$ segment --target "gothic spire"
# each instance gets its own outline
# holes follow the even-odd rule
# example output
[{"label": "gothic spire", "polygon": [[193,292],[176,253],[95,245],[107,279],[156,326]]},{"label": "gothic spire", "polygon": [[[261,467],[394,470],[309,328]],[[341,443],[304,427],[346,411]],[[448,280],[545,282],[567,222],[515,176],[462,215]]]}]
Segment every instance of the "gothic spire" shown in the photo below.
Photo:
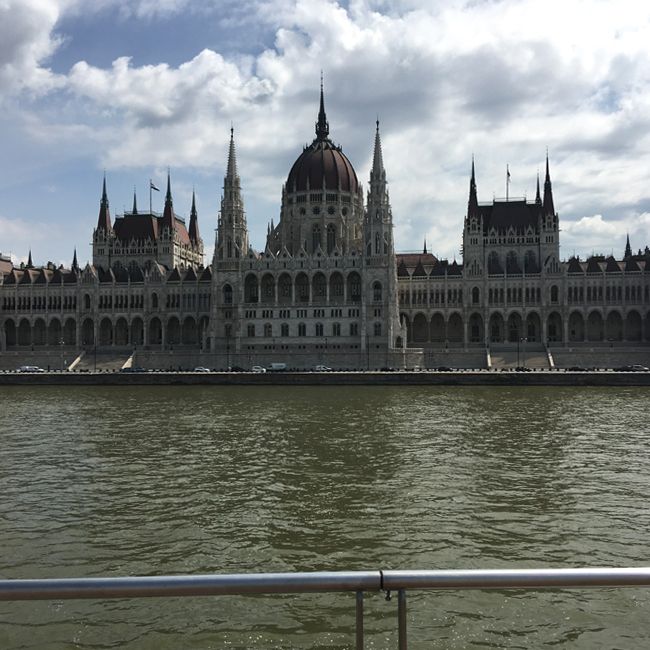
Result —
[{"label": "gothic spire", "polygon": [[468,218],[473,216],[477,217],[479,212],[478,207],[477,191],[475,177],[475,171],[474,158],[472,155],[471,174],[469,189],[468,210],[467,214]]},{"label": "gothic spire", "polygon": [[629,234],[629,232],[627,235],[625,251],[624,255],[624,259],[628,258],[632,256],[632,251],[630,243]]},{"label": "gothic spire", "polygon": [[76,248],[75,246],[74,251],[72,265],[72,270],[78,270],[79,268],[77,258]]},{"label": "gothic spire", "polygon": [[31,269],[33,266],[31,249],[30,247],[29,251],[27,264],[27,268]]},{"label": "gothic spire", "polygon": [[427,255],[427,250],[426,237],[424,238],[423,255]]},{"label": "gothic spire", "polygon": [[168,227],[172,233],[175,228],[175,218],[171,191],[170,172],[168,169],[167,182],[167,186],[164,210],[163,214],[162,223],[163,228]]},{"label": "gothic spire", "polygon": [[198,244],[199,240],[198,217],[195,202],[195,193],[193,190],[192,199],[192,204],[190,216],[189,229],[188,233],[191,241]]},{"label": "gothic spire", "polygon": [[539,169],[537,175],[536,195],[535,202],[537,205],[541,205],[542,203],[540,192],[540,188]]},{"label": "gothic spire", "polygon": [[317,140],[322,141],[328,139],[329,131],[329,125],[327,121],[324,105],[324,94],[322,72],[321,75],[320,98],[320,104],[318,116],[318,120],[315,126]]},{"label": "gothic spire", "polygon": [[376,129],[373,160],[372,175],[376,180],[381,179],[385,174],[379,128],[379,121],[377,118],[376,125]]},{"label": "gothic spire", "polygon": [[227,177],[228,177],[234,180],[238,175],[238,171],[237,166],[235,145],[234,140],[234,130],[231,125],[230,134],[231,132],[230,139],[229,150],[227,166]]},{"label": "gothic spire", "polygon": [[97,230],[104,230],[107,232],[112,229],[110,216],[109,204],[106,187],[106,175],[104,174],[101,200],[97,226]]},{"label": "gothic spire", "polygon": [[546,173],[544,187],[544,194],[543,201],[544,213],[548,215],[553,215],[555,214],[550,175],[549,168],[549,162],[548,153],[547,151],[546,160]]},{"label": "gothic spire", "polygon": [[137,205],[136,192],[136,188],[134,187],[133,205],[132,212],[133,214],[137,214]]}]

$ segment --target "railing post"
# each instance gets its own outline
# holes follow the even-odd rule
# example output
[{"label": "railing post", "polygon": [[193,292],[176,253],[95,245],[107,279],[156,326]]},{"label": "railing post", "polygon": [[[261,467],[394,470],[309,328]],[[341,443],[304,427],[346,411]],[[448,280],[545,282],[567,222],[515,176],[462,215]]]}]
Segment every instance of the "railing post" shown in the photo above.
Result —
[{"label": "railing post", "polygon": [[398,589],[398,628],[399,650],[407,650],[407,618],[406,595],[405,589]]},{"label": "railing post", "polygon": [[363,612],[363,597],[364,599],[363,591],[357,591],[356,594],[356,650],[363,650],[364,644]]}]

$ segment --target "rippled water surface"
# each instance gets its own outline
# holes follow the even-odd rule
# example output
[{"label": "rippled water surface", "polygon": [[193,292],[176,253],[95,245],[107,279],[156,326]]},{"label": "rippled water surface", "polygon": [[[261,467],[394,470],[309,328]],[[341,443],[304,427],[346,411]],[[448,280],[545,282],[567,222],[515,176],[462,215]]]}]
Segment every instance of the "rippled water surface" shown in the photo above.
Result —
[{"label": "rippled water surface", "polygon": [[[34,388],[0,389],[0,576],[17,578],[325,570],[619,566],[650,566],[650,391],[645,389],[297,387]],[[353,647],[354,595],[327,594],[283,597],[160,599],[0,603],[0,648],[87,649],[342,648]],[[650,591],[636,588],[532,592],[409,592],[409,639],[411,648],[642,648],[650,646]],[[396,601],[367,595],[365,624],[368,648],[396,648]]]}]

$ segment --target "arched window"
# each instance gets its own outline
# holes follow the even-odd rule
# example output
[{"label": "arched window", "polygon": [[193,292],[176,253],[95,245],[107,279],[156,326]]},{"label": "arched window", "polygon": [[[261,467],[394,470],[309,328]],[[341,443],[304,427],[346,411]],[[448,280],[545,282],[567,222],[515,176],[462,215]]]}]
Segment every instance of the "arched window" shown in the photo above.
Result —
[{"label": "arched window", "polygon": [[380,242],[380,234],[376,232],[375,237],[375,254],[379,254],[381,253]]},{"label": "arched window", "polygon": [[536,256],[534,251],[530,250],[525,252],[525,257],[524,266],[525,272],[530,273],[537,271]]},{"label": "arched window", "polygon": [[332,336],[337,337],[341,335],[341,328],[340,323],[336,322],[332,324]]},{"label": "arched window", "polygon": [[374,336],[377,337],[381,336],[381,333],[382,327],[380,322],[375,322],[374,325]]},{"label": "arched window", "polygon": [[474,287],[472,290],[472,304],[479,304],[480,300],[480,292],[478,287]]},{"label": "arched window", "polygon": [[558,301],[559,293],[558,286],[556,285],[552,285],[551,288],[551,302],[553,303],[557,303]]},{"label": "arched window", "polygon": [[255,337],[255,325],[253,324],[248,324],[247,329],[247,335],[250,339],[251,338]]},{"label": "arched window", "polygon": [[336,245],[336,233],[334,224],[329,224],[327,227],[327,252],[330,253],[333,251]]},{"label": "arched window", "polygon": [[306,335],[306,327],[305,323],[299,323],[298,326],[298,336],[301,337],[305,337]]},{"label": "arched window", "polygon": [[227,257],[232,257],[233,253],[232,239],[228,238],[227,243]]},{"label": "arched window", "polygon": [[515,273],[520,273],[521,271],[518,260],[517,253],[514,251],[509,251],[506,258],[506,269],[507,273],[511,274]]},{"label": "arched window", "polygon": [[158,307],[158,297],[156,293],[153,293],[152,296],[152,307],[153,309],[157,309]]},{"label": "arched window", "polygon": [[281,326],[281,336],[284,337],[288,337],[289,335],[289,325],[286,323],[282,323]]},{"label": "arched window", "polygon": [[223,302],[228,305],[232,304],[232,299],[233,295],[232,288],[229,284],[225,284],[223,288]]},{"label": "arched window", "polygon": [[375,282],[373,285],[373,301],[377,302],[381,302],[382,300],[382,286],[380,282]]},{"label": "arched window", "polygon": [[87,311],[88,310],[91,308],[91,299],[89,294],[85,294],[84,297],[84,307]]},{"label": "arched window", "polygon": [[268,338],[272,337],[272,325],[269,323],[265,323],[264,326],[264,337]]},{"label": "arched window", "polygon": [[323,324],[321,323],[316,323],[315,328],[315,336],[323,336]]},{"label": "arched window", "polygon": [[316,251],[321,244],[321,229],[319,224],[315,224],[312,229],[312,251]]},{"label": "arched window", "polygon": [[503,272],[501,266],[498,253],[495,251],[491,251],[488,257],[488,273],[493,274],[499,274]]}]

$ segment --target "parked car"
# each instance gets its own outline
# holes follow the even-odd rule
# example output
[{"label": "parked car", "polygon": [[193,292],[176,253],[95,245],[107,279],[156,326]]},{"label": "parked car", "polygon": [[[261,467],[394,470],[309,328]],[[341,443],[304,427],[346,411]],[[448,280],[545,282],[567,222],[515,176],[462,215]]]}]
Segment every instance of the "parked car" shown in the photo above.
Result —
[{"label": "parked car", "polygon": [[251,371],[255,373],[264,373],[266,372],[266,368],[262,367],[264,366],[254,365],[256,366],[252,366]]},{"label": "parked car", "polygon": [[211,372],[210,368],[199,366],[194,368],[194,372],[203,372],[201,373]]},{"label": "parked car", "polygon": [[331,368],[325,365],[319,364],[321,365],[317,365],[314,367],[314,371],[319,372],[327,372],[332,370]]},{"label": "parked car", "polygon": [[235,366],[231,366],[228,370],[232,372],[244,372],[247,370],[246,369],[240,366],[234,365]]},{"label": "parked car", "polygon": [[17,372],[26,373],[43,373],[46,371],[45,370],[37,366],[29,365],[23,365],[25,366],[20,366],[17,370]]},{"label": "parked car", "polygon": [[454,370],[450,367],[445,366],[441,366],[434,369],[439,372],[449,372]]},{"label": "parked car", "polygon": [[621,372],[645,372],[649,370],[647,367],[637,364],[629,365],[613,368],[614,371]]}]

